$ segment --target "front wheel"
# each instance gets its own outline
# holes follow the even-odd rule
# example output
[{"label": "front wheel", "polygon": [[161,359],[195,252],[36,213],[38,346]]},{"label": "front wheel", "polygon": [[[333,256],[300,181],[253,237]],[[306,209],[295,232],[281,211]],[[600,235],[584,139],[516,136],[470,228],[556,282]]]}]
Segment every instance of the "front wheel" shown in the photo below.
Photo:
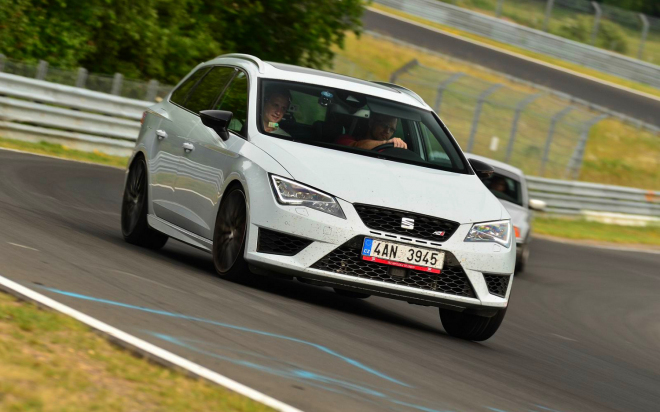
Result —
[{"label": "front wheel", "polygon": [[462,339],[473,341],[484,341],[493,336],[500,326],[505,316],[507,308],[498,311],[496,315],[492,317],[485,317],[467,313],[454,311],[443,309],[439,309],[442,324],[446,332],[451,336]]},{"label": "front wheel", "polygon": [[216,220],[213,238],[213,258],[215,269],[219,276],[231,280],[238,280],[249,275],[248,265],[244,259],[245,244],[247,228],[247,215],[246,198],[242,188],[236,186],[230,190],[223,196]]}]

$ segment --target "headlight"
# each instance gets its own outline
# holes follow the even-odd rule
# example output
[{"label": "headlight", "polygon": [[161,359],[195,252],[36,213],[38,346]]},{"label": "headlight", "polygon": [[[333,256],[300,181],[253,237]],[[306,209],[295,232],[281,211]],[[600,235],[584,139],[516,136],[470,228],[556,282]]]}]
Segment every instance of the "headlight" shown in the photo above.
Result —
[{"label": "headlight", "polygon": [[289,179],[273,175],[271,175],[272,186],[279,204],[290,205],[298,205],[307,207],[321,211],[341,218],[346,219],[342,209],[334,197]]},{"label": "headlight", "polygon": [[509,220],[502,220],[504,221],[499,221],[474,224],[470,230],[464,241],[469,242],[493,242],[508,248],[510,245],[510,238],[511,226]]}]

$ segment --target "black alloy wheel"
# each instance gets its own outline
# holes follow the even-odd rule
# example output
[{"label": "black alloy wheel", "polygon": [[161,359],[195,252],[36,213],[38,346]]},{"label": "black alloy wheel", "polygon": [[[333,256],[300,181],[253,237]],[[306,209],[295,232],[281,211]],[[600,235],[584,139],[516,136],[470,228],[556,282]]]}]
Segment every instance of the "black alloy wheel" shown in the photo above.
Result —
[{"label": "black alloy wheel", "polygon": [[247,264],[244,259],[245,244],[247,228],[247,211],[245,194],[240,187],[236,186],[223,196],[216,220],[213,238],[213,258],[215,269],[219,276],[232,280],[246,277],[249,273]]},{"label": "black alloy wheel", "polygon": [[147,222],[147,170],[145,161],[143,157],[137,157],[131,165],[125,187],[122,204],[121,220],[122,233],[126,242],[156,250],[162,248],[168,240],[168,236],[164,235],[150,228]]}]

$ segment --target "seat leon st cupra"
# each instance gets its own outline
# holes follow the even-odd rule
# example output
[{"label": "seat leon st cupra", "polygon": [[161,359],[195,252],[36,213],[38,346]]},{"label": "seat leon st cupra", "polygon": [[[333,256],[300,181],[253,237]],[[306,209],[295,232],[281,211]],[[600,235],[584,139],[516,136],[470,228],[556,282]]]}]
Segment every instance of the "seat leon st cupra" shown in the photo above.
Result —
[{"label": "seat leon st cupra", "polygon": [[161,248],[170,237],[211,253],[218,276],[229,279],[272,274],[285,275],[312,284],[331,287],[340,295],[361,299],[373,295],[406,301],[415,304],[439,307],[441,321],[448,334],[468,340],[486,340],[494,334],[504,318],[511,289],[516,254],[509,214],[479,179],[493,172],[485,162],[468,161],[443,123],[418,95],[398,85],[365,81],[322,71],[264,61],[252,56],[231,53],[199,65],[186,76],[164,100],[145,111],[141,129],[127,172],[122,208],[122,231],[127,242],[151,248]]}]

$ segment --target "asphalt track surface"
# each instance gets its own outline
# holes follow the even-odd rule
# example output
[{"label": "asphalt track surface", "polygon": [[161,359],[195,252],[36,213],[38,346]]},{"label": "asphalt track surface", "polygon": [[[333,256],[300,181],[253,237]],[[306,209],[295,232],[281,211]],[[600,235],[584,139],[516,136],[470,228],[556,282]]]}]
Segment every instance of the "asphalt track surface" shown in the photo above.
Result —
[{"label": "asphalt track surface", "polygon": [[481,344],[450,338],[442,329],[436,309],[376,298],[358,301],[340,297],[328,289],[278,279],[264,280],[246,286],[216,278],[209,255],[172,240],[158,253],[125,244],[120,233],[120,203],[124,174],[122,170],[0,150],[0,274],[83,312],[299,408],[309,411],[491,411],[499,412],[658,411],[660,403],[660,255],[596,249],[535,240],[528,272],[515,279],[508,316],[496,336]]},{"label": "asphalt track surface", "polygon": [[[431,30],[370,10],[365,10],[363,21],[365,28],[437,52],[467,61],[566,93],[573,96],[660,127],[660,99],[652,99],[563,71],[559,70],[467,41]],[[402,61],[401,65],[407,63]]]}]

